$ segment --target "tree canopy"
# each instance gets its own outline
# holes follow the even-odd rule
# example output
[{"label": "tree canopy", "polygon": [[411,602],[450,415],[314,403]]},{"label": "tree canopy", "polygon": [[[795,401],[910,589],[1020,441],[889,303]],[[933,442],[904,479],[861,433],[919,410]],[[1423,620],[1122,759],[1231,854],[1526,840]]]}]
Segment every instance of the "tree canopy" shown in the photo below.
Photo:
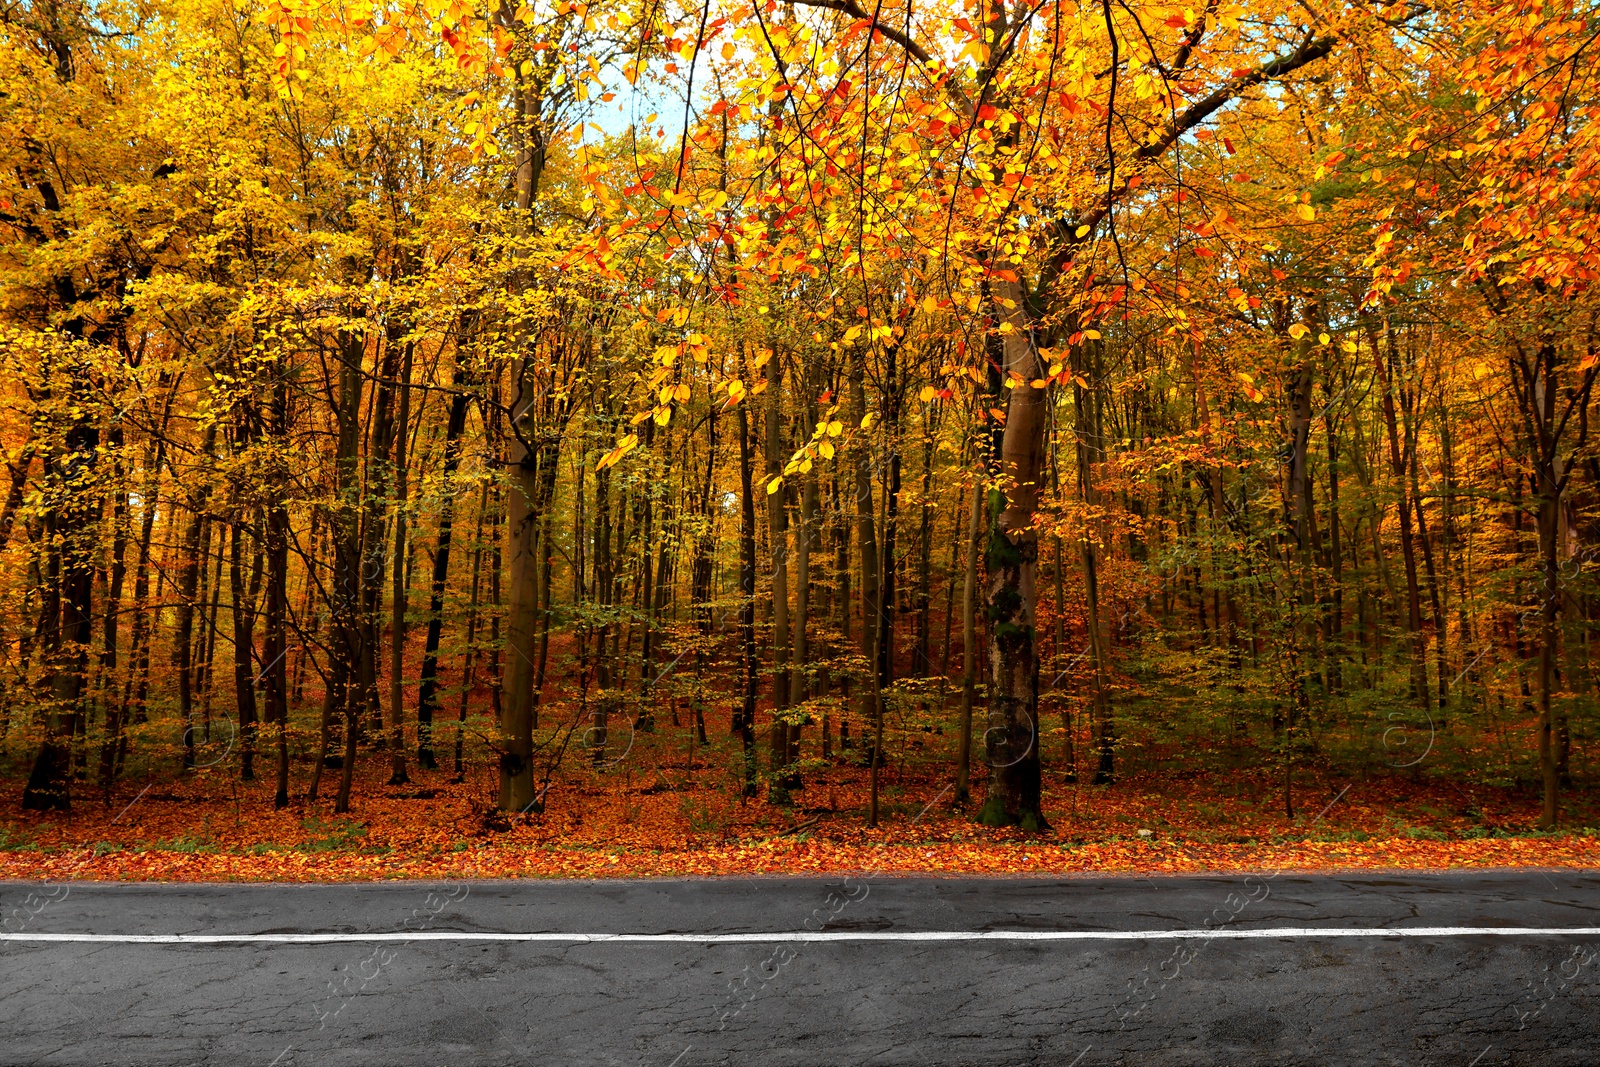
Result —
[{"label": "tree canopy", "polygon": [[1596,374],[1598,15],[1586,5],[1538,0],[1126,3],[789,0],[760,3],[328,3],[303,0],[27,0],[4,9],[0,58],[0,438],[10,470],[0,522],[0,733],[34,810],[110,791],[131,766],[273,774],[275,805],[321,790],[348,811],[359,762],[380,760],[396,784],[423,768],[492,773],[486,799],[513,816],[543,810],[562,766],[605,767],[688,741],[725,761],[729,791],[785,806],[840,764],[861,768],[876,825],[882,767],[913,758],[939,767],[980,822],[1044,830],[1062,783],[1103,784],[1172,752],[1266,767],[1292,816],[1297,773],[1333,763],[1535,784],[1552,827],[1596,728],[1594,533],[1600,457],[1588,433]]}]

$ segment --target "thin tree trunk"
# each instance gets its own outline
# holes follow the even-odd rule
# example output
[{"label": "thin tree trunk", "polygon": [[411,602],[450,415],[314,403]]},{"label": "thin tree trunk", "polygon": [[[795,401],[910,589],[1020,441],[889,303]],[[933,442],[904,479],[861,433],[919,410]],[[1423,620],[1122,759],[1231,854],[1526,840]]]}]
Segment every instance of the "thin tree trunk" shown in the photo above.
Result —
[{"label": "thin tree trunk", "polygon": [[469,698],[474,684],[477,655],[476,638],[478,626],[483,555],[483,529],[489,502],[489,484],[485,482],[481,491],[473,543],[471,592],[468,613],[460,700],[454,752],[454,773],[457,781],[464,780],[464,744]]},{"label": "thin tree trunk", "polygon": [[741,484],[740,569],[740,627],[743,670],[742,705],[733,717],[734,732],[739,734],[743,756],[744,795],[751,798],[757,794],[754,722],[758,689],[759,667],[755,635],[756,548],[755,543],[755,510],[753,486],[753,464],[747,404],[741,403],[738,408],[740,471]]},{"label": "thin tree trunk", "polygon": [[255,685],[252,659],[254,651],[255,589],[247,590],[242,566],[243,515],[240,507],[236,502],[228,555],[233,641],[233,668],[236,710],[240,738],[241,780],[255,780],[254,763],[256,732],[256,716]]},{"label": "thin tree trunk", "polygon": [[788,770],[790,743],[790,724],[787,717],[791,699],[788,665],[790,649],[788,567],[788,527],[785,490],[781,486],[785,458],[781,433],[783,383],[782,356],[774,352],[766,364],[767,406],[764,414],[768,545],[771,570],[771,604],[773,615],[773,717],[769,736],[770,800],[778,805],[788,803],[788,791],[794,778]]},{"label": "thin tree trunk", "polygon": [[[802,476],[800,499],[800,528],[795,538],[796,590],[796,617],[793,628],[794,643],[791,680],[789,690],[792,700],[807,701],[815,695],[811,672],[811,651],[808,634],[812,594],[812,576],[811,553],[819,535],[818,479],[815,472],[804,472]],[[792,767],[799,759],[800,726],[796,725],[789,732],[786,764]],[[784,784],[792,790],[801,786],[800,775],[795,771]],[[810,423],[816,418],[808,403],[803,408]]]},{"label": "thin tree trunk", "polygon": [[439,505],[439,521],[436,546],[434,554],[427,629],[419,682],[417,759],[420,766],[430,770],[437,767],[432,741],[432,723],[437,706],[438,672],[438,653],[442,637],[443,613],[452,541],[455,492],[453,484],[460,463],[461,445],[468,408],[468,397],[464,391],[464,376],[458,372],[446,429],[442,475],[443,497]]},{"label": "thin tree trunk", "polygon": [[1411,636],[1412,696],[1423,709],[1430,705],[1427,676],[1426,637],[1422,629],[1419,582],[1412,523],[1412,513],[1407,472],[1411,455],[1402,448],[1397,419],[1394,392],[1400,385],[1392,380],[1392,373],[1399,368],[1392,326],[1386,320],[1384,330],[1388,350],[1387,355],[1381,350],[1376,328],[1368,319],[1368,333],[1381,390],[1381,406],[1388,438],[1391,466],[1399,498],[1400,531],[1407,586],[1407,629]]},{"label": "thin tree trunk", "polygon": [[[879,622],[883,609],[881,573],[874,515],[874,501],[868,446],[864,441],[852,445],[856,482],[855,505],[858,547],[862,573],[860,602],[862,619],[861,646],[867,665],[869,683],[858,715],[864,723],[875,724],[879,721],[881,706],[881,687],[879,641],[881,631]],[[853,414],[859,424],[867,415],[863,381],[864,371],[859,362],[852,366],[850,381]],[[878,778],[877,770],[882,758],[881,750],[869,746],[868,754],[870,799],[869,826],[875,826],[877,821]]]},{"label": "thin tree trunk", "polygon": [[269,484],[272,495],[267,504],[266,539],[267,578],[266,585],[264,651],[265,665],[261,673],[266,697],[265,720],[275,728],[276,772],[274,808],[280,810],[287,806],[289,781],[287,641],[289,518],[285,502],[288,480],[285,466],[289,460],[281,450],[288,448],[289,402],[287,374],[280,368],[273,386],[270,442],[280,451],[274,455],[269,473]]},{"label": "thin tree trunk", "polygon": [[404,730],[403,678],[408,606],[408,565],[410,554],[408,539],[409,499],[408,449],[410,429],[411,381],[415,346],[408,340],[404,348],[398,391],[398,413],[394,436],[394,522],[392,574],[389,693],[391,774],[388,785],[400,785],[409,781]]},{"label": "thin tree trunk", "polygon": [[323,734],[319,748],[319,759],[309,796],[314,798],[321,770],[327,761],[333,715],[342,717],[344,745],[334,809],[338,815],[348,811],[353,780],[355,752],[363,706],[363,647],[366,634],[361,613],[363,592],[360,518],[363,506],[360,473],[360,421],[364,375],[365,337],[351,330],[341,331],[338,343],[338,398],[336,413],[339,432],[335,462],[336,496],[329,523],[334,562],[333,584],[330,590],[330,679],[323,706]]},{"label": "thin tree trunk", "polygon": [[[1100,617],[1097,556],[1093,537],[1086,531],[1080,542],[1085,591],[1086,623],[1091,672],[1091,702],[1093,725],[1098,751],[1096,769],[1092,780],[1094,784],[1108,784],[1115,779],[1116,735],[1105,682],[1105,649]],[[1075,384],[1073,388],[1075,415],[1074,443],[1078,470],[1080,499],[1086,507],[1092,507],[1096,500],[1093,472],[1093,451],[1101,439],[1097,405],[1086,386]],[[1076,352],[1075,357],[1081,370],[1081,359]]]},{"label": "thin tree trunk", "polygon": [[962,598],[963,670],[955,796],[956,803],[966,803],[970,796],[970,770],[973,714],[977,680],[977,643],[976,610],[978,582],[978,558],[983,510],[984,485],[979,481],[974,486],[969,510],[965,552],[965,568]]},{"label": "thin tree trunk", "polygon": [[[543,501],[539,499],[538,453],[528,447],[520,433],[512,433],[508,468],[507,525],[509,564],[506,665],[499,726],[502,749],[500,755],[500,806],[503,811],[522,812],[536,807],[532,770],[532,734],[536,724],[534,693],[539,622],[539,526]],[[513,427],[523,408],[532,405],[533,381],[518,389],[512,420]],[[531,378],[531,367],[520,365],[519,372]]]},{"label": "thin tree trunk", "polygon": [[922,477],[918,537],[917,584],[915,593],[914,610],[917,619],[913,670],[920,676],[925,677],[931,675],[931,572],[933,521],[934,428],[929,425],[930,411],[925,410],[922,425],[923,432]]},{"label": "thin tree trunk", "polygon": [[[187,502],[190,517],[181,543],[181,568],[178,579],[175,635],[173,642],[173,664],[177,675],[180,716],[183,724],[183,769],[189,769],[195,766],[193,642],[196,601],[202,563],[202,538],[204,533],[209,486],[207,481],[199,487]],[[217,423],[211,423],[205,431],[199,453],[204,460],[209,460],[214,449]]]},{"label": "thin tree trunk", "polygon": [[3,506],[0,510],[0,551],[4,550],[9,543],[16,516],[23,501],[33,460],[37,453],[37,445],[30,439],[20,449],[16,460],[8,463],[10,482]]}]

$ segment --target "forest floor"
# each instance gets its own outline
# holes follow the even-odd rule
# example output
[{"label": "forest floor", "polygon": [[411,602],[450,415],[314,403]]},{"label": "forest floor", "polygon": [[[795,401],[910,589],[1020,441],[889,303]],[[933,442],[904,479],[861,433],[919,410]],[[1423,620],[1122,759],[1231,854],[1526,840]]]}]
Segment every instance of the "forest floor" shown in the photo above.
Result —
[{"label": "forest floor", "polygon": [[[971,806],[956,806],[947,766],[885,768],[878,829],[866,827],[867,771],[851,764],[814,767],[791,807],[741,799],[717,764],[569,770],[553,779],[545,811],[507,819],[491,809],[494,783],[482,768],[458,783],[447,770],[413,772],[409,784],[388,787],[385,755],[370,753],[358,763],[351,814],[331,813],[337,771],[324,776],[324,800],[273,810],[271,778],[240,782],[235,768],[120,782],[109,802],[82,789],[70,814],[0,813],[0,879],[328,881],[465,877],[629,877],[837,872],[1058,874],[1500,867],[1600,867],[1600,792],[1587,788],[1564,795],[1564,830],[1538,832],[1537,791],[1391,772],[1354,774],[1307,768],[1295,774],[1295,818],[1285,815],[1282,774],[1245,768],[1133,773],[1108,786],[1047,782],[1045,808],[1051,826],[1039,834],[978,826]],[[21,777],[0,776],[0,795],[19,796]]]}]

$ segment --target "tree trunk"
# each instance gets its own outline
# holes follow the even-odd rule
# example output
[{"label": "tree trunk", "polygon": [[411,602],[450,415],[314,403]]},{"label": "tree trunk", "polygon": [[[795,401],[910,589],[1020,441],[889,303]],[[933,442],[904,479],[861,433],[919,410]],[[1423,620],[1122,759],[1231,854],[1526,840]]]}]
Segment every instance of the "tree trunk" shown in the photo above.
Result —
[{"label": "tree trunk", "polygon": [[1539,559],[1543,578],[1540,613],[1541,629],[1539,669],[1539,760],[1543,787],[1541,828],[1552,829],[1559,823],[1559,779],[1552,697],[1555,683],[1556,643],[1558,636],[1556,619],[1560,598],[1558,564],[1558,536],[1560,488],[1548,463],[1541,462],[1536,475],[1537,480]]},{"label": "tree trunk", "polygon": [[[134,614],[129,645],[130,672],[119,708],[108,716],[105,740],[101,749],[99,769],[99,786],[108,800],[125,745],[124,730],[132,710],[143,707],[144,679],[148,677],[150,613],[149,596],[149,577],[154,526],[159,504],[161,469],[164,461],[168,420],[176,385],[168,393],[165,409],[153,441],[147,441],[143,458],[144,473],[139,492],[141,515],[133,596]],[[136,687],[140,697],[138,706],[134,702]]]},{"label": "tree trunk", "polygon": [[1392,326],[1386,321],[1383,330],[1388,349],[1387,354],[1380,348],[1376,327],[1368,320],[1368,334],[1382,394],[1381,405],[1388,438],[1391,468],[1397,487],[1401,539],[1407,586],[1407,629],[1411,637],[1412,697],[1424,710],[1430,706],[1427,675],[1426,636],[1422,630],[1420,591],[1412,524],[1412,513],[1407,472],[1410,456],[1402,447],[1396,413],[1395,390],[1401,386],[1392,380],[1392,373],[1398,369],[1398,359]]},{"label": "tree trunk", "polygon": [[789,803],[787,792],[795,778],[788,770],[791,727],[787,717],[791,698],[788,665],[790,649],[788,567],[788,528],[785,487],[773,485],[783,476],[785,461],[782,436],[783,396],[782,356],[774,351],[766,364],[767,406],[764,412],[767,522],[771,572],[771,604],[773,615],[773,717],[769,734],[769,766],[772,780],[769,794],[772,804]]},{"label": "tree trunk", "polygon": [[1010,331],[998,337],[1000,367],[1018,384],[1009,390],[997,464],[1001,487],[989,493],[990,526],[985,552],[987,614],[990,621],[988,723],[985,739],[990,772],[987,797],[978,819],[988,825],[1019,825],[1030,831],[1046,825],[1042,810],[1038,718],[1039,665],[1036,638],[1038,543],[1034,520],[1041,483],[1047,415],[1047,391],[1030,385],[1046,373],[1035,350],[1025,308],[1026,296],[1017,282],[997,282],[990,308],[998,324],[1009,323]]},{"label": "tree trunk", "polygon": [[883,481],[884,515],[881,556],[879,564],[880,584],[876,625],[878,630],[874,643],[876,668],[873,674],[874,737],[870,762],[872,802],[871,825],[877,825],[880,772],[885,760],[883,734],[887,709],[884,694],[892,684],[894,674],[895,624],[898,612],[898,571],[896,563],[899,494],[901,490],[901,460],[899,445],[902,382],[898,380],[895,366],[898,347],[889,344],[886,348],[887,363],[885,377],[888,387],[884,428],[888,462]]},{"label": "tree trunk", "polygon": [[523,812],[536,807],[532,770],[532,734],[536,724],[534,683],[539,626],[539,528],[543,501],[539,499],[538,455],[519,427],[519,420],[535,402],[531,368],[523,362],[516,373],[519,384],[513,404],[506,498],[508,572],[507,594],[507,654],[499,724],[501,738],[499,803],[502,811]]},{"label": "tree trunk", "polygon": [[919,676],[928,677],[931,673],[931,577],[933,514],[934,427],[930,426],[931,410],[924,410],[923,422],[922,477],[918,537],[917,582],[914,605],[916,618],[915,645],[913,670]]},{"label": "tree trunk", "polygon": [[984,487],[981,479],[974,484],[969,512],[965,552],[965,568],[962,597],[963,643],[963,679],[960,712],[955,797],[957,803],[966,803],[970,796],[970,770],[973,712],[977,680],[977,645],[976,608],[978,581],[978,556],[980,548],[981,518],[983,514]]},{"label": "tree trunk", "polygon": [[[1115,727],[1106,690],[1104,661],[1105,649],[1100,617],[1097,558],[1093,536],[1086,532],[1079,545],[1084,574],[1086,625],[1091,671],[1091,703],[1093,728],[1098,749],[1098,759],[1093,784],[1108,784],[1115,780]],[[1074,444],[1078,471],[1080,499],[1086,507],[1093,507],[1096,498],[1093,476],[1093,450],[1100,439],[1100,425],[1096,401],[1086,386],[1075,384],[1073,388],[1075,417]],[[1083,360],[1080,352],[1074,354],[1075,371],[1083,370]]]},{"label": "tree trunk", "polygon": [[23,810],[69,810],[72,766],[71,740],[78,717],[83,714],[82,701],[93,624],[92,599],[94,572],[92,538],[98,526],[102,498],[92,483],[100,441],[98,425],[89,413],[91,402],[85,394],[73,408],[80,413],[68,425],[60,451],[54,458],[47,498],[46,528],[53,544],[59,536],[59,548],[53,549],[45,607],[36,639],[50,658],[51,678],[44,736],[20,800]]},{"label": "tree trunk", "polygon": [[[869,448],[865,440],[852,444],[856,484],[855,503],[858,549],[861,560],[861,648],[866,661],[869,684],[861,696],[859,718],[866,724],[876,724],[879,718],[881,696],[878,640],[880,636],[879,620],[884,608],[882,594],[881,573],[875,522]],[[866,418],[867,412],[863,383],[864,370],[859,361],[852,365],[850,383],[853,415],[858,424]],[[882,757],[875,740],[868,750],[870,805],[869,825],[876,825],[877,797],[877,769]]]},{"label": "tree trunk", "polygon": [[733,717],[733,731],[739,735],[743,754],[744,796],[751,797],[757,795],[754,723],[758,689],[759,667],[755,636],[755,597],[756,577],[755,510],[753,486],[753,464],[747,403],[738,405],[741,492],[740,561],[740,627],[743,670],[742,704]]},{"label": "tree trunk", "polygon": [[361,610],[363,593],[361,537],[362,487],[360,479],[360,420],[364,379],[364,336],[353,331],[341,331],[338,344],[338,400],[336,411],[339,432],[335,460],[336,495],[329,524],[335,567],[330,590],[330,681],[324,702],[324,731],[311,793],[314,797],[318,774],[327,761],[332,715],[341,715],[344,732],[344,747],[334,811],[341,814],[348,811],[354,768],[354,754],[363,702],[362,658],[365,633]]},{"label": "tree trunk", "polygon": [[[809,642],[808,626],[812,597],[812,574],[811,555],[820,535],[818,478],[815,472],[804,472],[802,476],[800,499],[800,528],[796,536],[795,560],[796,566],[796,618],[793,628],[794,644],[790,693],[792,700],[805,701],[816,695],[810,664],[812,654]],[[790,729],[786,764],[792,766],[799,760],[800,726]],[[784,785],[792,789],[801,787],[800,776],[796,771]],[[815,412],[808,404],[803,407],[808,416],[808,423],[815,420]]]},{"label": "tree trunk", "polygon": [[432,741],[432,725],[437,703],[438,652],[442,636],[443,612],[453,533],[454,490],[453,481],[459,467],[461,450],[460,442],[465,426],[468,404],[463,377],[458,371],[446,429],[442,475],[444,494],[439,506],[439,524],[434,555],[427,630],[419,683],[417,760],[420,766],[430,770],[438,768]]},{"label": "tree trunk", "polygon": [[[233,637],[233,670],[237,720],[240,739],[241,779],[247,781],[255,780],[254,763],[257,716],[253,660],[256,589],[246,589],[242,563],[243,519],[242,509],[236,506],[228,557]],[[255,573],[258,581],[260,573],[259,566]]]},{"label": "tree trunk", "polygon": [[[1308,702],[1303,643],[1303,628],[1310,628],[1315,559],[1312,532],[1312,491],[1309,467],[1309,446],[1311,422],[1312,367],[1309,333],[1297,343],[1296,364],[1290,378],[1289,458],[1284,495],[1288,535],[1289,558],[1284,560],[1294,588],[1295,610],[1284,636],[1291,690],[1282,735],[1285,815],[1294,818],[1292,779],[1296,728],[1307,718]],[[1314,327],[1314,315],[1309,304],[1306,312],[1307,325]]]},{"label": "tree trunk", "polygon": [[[539,466],[541,443],[532,438],[541,390],[535,357],[525,355],[514,364],[506,472],[508,560],[506,667],[502,686],[497,690],[500,743],[499,778],[499,806],[502,811],[525,812],[537,805],[532,773],[532,735],[537,723],[535,684],[539,615],[539,528],[544,501],[539,497]],[[515,199],[517,210],[527,217],[538,197],[545,158],[542,97],[532,82],[517,85],[517,102],[524,118],[515,179]]]},{"label": "tree trunk", "polygon": [[277,759],[274,807],[280,810],[288,806],[289,756],[287,739],[288,713],[287,639],[289,518],[285,502],[288,483],[287,477],[289,416],[288,376],[285,368],[279,367],[273,387],[271,433],[270,440],[278,451],[273,455],[269,472],[270,499],[267,505],[266,538],[267,573],[265,606],[264,665],[262,673],[266,698],[265,720],[274,727]]},{"label": "tree trunk", "polygon": [[[190,514],[181,545],[182,566],[177,583],[176,627],[173,642],[173,665],[177,674],[179,709],[183,727],[183,769],[189,769],[195,766],[195,749],[193,703],[194,692],[193,653],[194,620],[202,560],[202,537],[205,532],[206,509],[209,493],[209,480],[198,487],[186,503]],[[212,423],[205,429],[199,453],[203,462],[210,461],[215,444],[217,423]],[[208,477],[203,470],[200,477]]]},{"label": "tree trunk", "polygon": [[392,572],[389,699],[390,709],[390,747],[391,774],[388,785],[400,785],[409,781],[404,731],[403,673],[407,624],[409,547],[408,540],[408,455],[411,394],[410,385],[414,356],[414,344],[407,340],[401,367],[394,449],[394,526]]},{"label": "tree trunk", "polygon": [[454,751],[454,772],[456,781],[464,781],[464,738],[470,694],[473,688],[477,655],[476,641],[477,637],[483,558],[483,529],[489,502],[489,485],[486,481],[481,490],[473,542],[471,591],[468,613],[458,721]]},{"label": "tree trunk", "polygon": [[618,682],[614,674],[613,658],[608,653],[607,646],[615,628],[613,618],[615,573],[613,567],[611,485],[610,471],[596,468],[594,479],[594,579],[593,600],[600,608],[600,621],[596,634],[596,692],[589,740],[592,762],[598,766],[604,762],[609,718]]}]

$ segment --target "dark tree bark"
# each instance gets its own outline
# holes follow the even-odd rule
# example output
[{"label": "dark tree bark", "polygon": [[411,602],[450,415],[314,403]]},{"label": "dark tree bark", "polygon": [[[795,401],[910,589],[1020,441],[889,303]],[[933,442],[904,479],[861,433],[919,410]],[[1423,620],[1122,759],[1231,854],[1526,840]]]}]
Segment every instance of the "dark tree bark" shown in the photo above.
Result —
[{"label": "dark tree bark", "polygon": [[103,496],[95,482],[100,436],[86,375],[76,372],[73,383],[75,391],[60,449],[51,459],[45,525],[51,545],[44,602],[35,637],[51,668],[44,736],[22,795],[22,810],[69,810],[72,767],[72,738],[83,709],[89,649],[93,626],[92,597],[95,565],[92,539],[98,528]]},{"label": "dark tree bark", "polygon": [[756,581],[755,510],[753,486],[753,464],[747,404],[742,403],[738,406],[741,522],[740,531],[740,630],[743,671],[742,703],[733,717],[733,732],[740,737],[743,756],[744,795],[751,798],[757,794],[754,722],[758,689],[759,667],[755,636],[755,603]]},{"label": "dark tree bark", "polygon": [[458,372],[446,428],[442,474],[445,490],[439,506],[439,525],[434,555],[427,630],[419,683],[418,710],[418,763],[428,769],[436,769],[437,763],[432,744],[432,724],[437,705],[438,671],[438,653],[442,636],[443,612],[452,543],[455,493],[452,484],[460,465],[462,436],[465,426],[469,403],[464,376]]},{"label": "dark tree bark", "polygon": [[[173,664],[177,674],[179,705],[183,726],[183,767],[190,770],[195,764],[194,716],[193,711],[194,685],[193,644],[196,603],[201,570],[203,566],[202,543],[206,528],[206,514],[210,489],[208,479],[185,501],[189,516],[181,544],[181,568],[177,582],[176,625],[173,646]],[[215,445],[216,427],[214,423],[206,428],[199,453],[202,463],[209,463]]]},{"label": "dark tree bark", "polygon": [[400,785],[409,781],[404,733],[404,709],[403,676],[407,622],[410,546],[408,540],[408,457],[411,397],[410,381],[413,367],[414,344],[407,340],[401,366],[397,418],[394,439],[394,490],[395,512],[393,542],[391,609],[389,700],[390,706],[389,742],[391,771],[388,785]]},{"label": "dark tree bark", "polygon": [[790,642],[790,613],[788,571],[788,519],[786,505],[787,489],[781,485],[774,491],[773,482],[782,477],[786,458],[782,433],[783,411],[783,374],[781,353],[773,353],[766,364],[767,406],[764,413],[765,489],[769,559],[771,571],[773,717],[769,733],[769,767],[772,778],[770,796],[773,803],[788,804],[788,790],[799,784],[788,770],[791,726],[787,717],[791,701],[789,668]]}]

